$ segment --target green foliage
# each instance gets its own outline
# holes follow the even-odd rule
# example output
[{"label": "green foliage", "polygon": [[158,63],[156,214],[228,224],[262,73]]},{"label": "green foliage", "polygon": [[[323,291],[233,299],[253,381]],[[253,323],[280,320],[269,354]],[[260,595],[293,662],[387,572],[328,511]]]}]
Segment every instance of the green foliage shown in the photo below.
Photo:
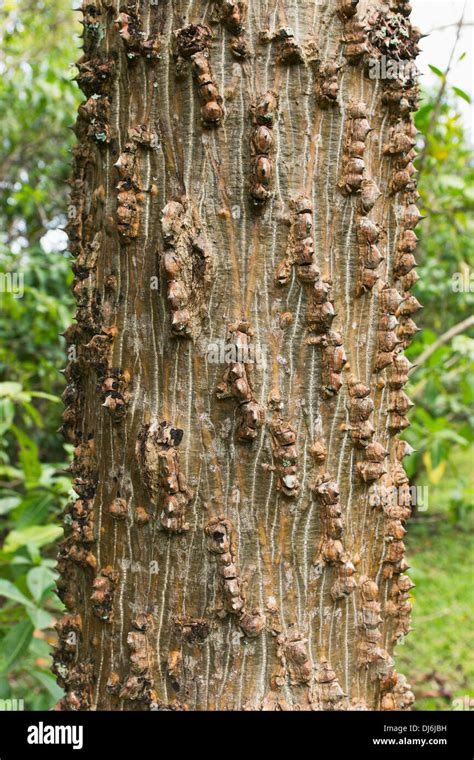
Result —
[{"label": "green foliage", "polygon": [[54,640],[52,625],[62,606],[53,593],[55,544],[62,532],[58,519],[70,489],[69,479],[62,473],[68,454],[55,431],[59,426],[62,407],[58,395],[64,386],[57,369],[64,363],[63,346],[59,335],[71,321],[72,299],[67,286],[72,280],[65,236],[60,229],[65,223],[69,151],[74,139],[69,129],[80,97],[68,67],[78,45],[73,14],[65,1],[33,2],[26,0],[3,1],[0,34],[3,53],[0,82],[0,162],[2,174],[0,185],[0,273],[16,277],[17,287],[0,291],[0,577],[0,698],[24,699],[26,709],[49,709],[62,694],[50,672],[50,646]]},{"label": "green foliage", "polygon": [[[473,426],[474,332],[463,332],[438,347],[411,375],[408,393],[416,405],[405,437],[417,452],[404,461],[411,480],[428,492],[427,511],[419,511],[411,522],[406,541],[411,576],[417,585],[412,594],[414,631],[398,649],[397,660],[400,670],[408,674],[417,698],[414,709],[437,710],[454,709],[474,698],[473,643],[469,625],[472,603],[472,533],[474,493],[473,472]],[[415,365],[425,351],[450,329],[464,321],[473,313],[474,297],[474,166],[471,152],[456,107],[456,96],[468,101],[470,96],[453,86],[433,117],[438,91],[429,92],[416,116],[416,124],[421,133],[423,167],[419,183],[423,212],[428,218],[420,225],[418,255],[420,280],[413,291],[424,307],[417,321],[423,329],[406,353]],[[430,67],[443,80],[444,74]]]},{"label": "green foliage", "polygon": [[[474,312],[474,193],[473,189],[474,167],[471,151],[456,109],[456,97],[464,98],[465,93],[454,87],[438,102],[437,91],[427,94],[423,104],[416,115],[416,124],[421,133],[421,153],[422,171],[419,183],[422,211],[428,218],[420,225],[418,254],[420,280],[413,291],[424,307],[417,321],[423,330],[407,351],[408,358],[416,364],[425,351],[442,335],[465,320]],[[409,393],[416,406],[411,418],[412,424],[405,436],[417,452],[406,462],[409,475],[417,481],[424,473],[431,484],[436,485],[452,462],[452,457],[459,448],[468,448],[473,443],[474,334],[472,330],[460,333],[440,346],[412,372]],[[431,67],[443,80],[445,75]]]},{"label": "green foliage", "polygon": [[[27,0],[11,0],[3,3],[0,36],[4,54],[0,84],[0,164],[3,168],[0,186],[0,272],[23,276],[23,297],[17,292],[0,292],[0,380],[16,380],[26,389],[40,389],[55,392],[60,386],[57,370],[62,361],[62,347],[58,335],[69,324],[72,299],[66,286],[73,281],[66,249],[66,236],[59,228],[65,223],[69,153],[74,138],[68,127],[72,124],[79,96],[69,69],[71,56],[74,52],[74,23],[69,5],[62,0],[32,3]],[[59,440],[41,430],[35,438],[40,448],[48,448],[58,458],[63,456]],[[38,405],[45,420],[46,432],[59,419],[60,409],[44,403]]]},{"label": "green foliage", "polygon": [[0,382],[1,425],[4,443],[0,450],[0,515],[2,534],[2,547],[0,551],[0,629],[4,632],[0,645],[0,683],[3,679],[3,693],[17,699],[32,692],[34,701],[27,707],[49,708],[53,691],[48,672],[50,631],[61,605],[53,593],[55,578],[54,544],[63,532],[57,521],[58,512],[65,504],[70,485],[69,480],[59,469],[63,466],[40,461],[40,449],[33,436],[43,425],[41,414],[34,405],[35,399],[57,401],[56,397],[43,392],[25,392],[19,382]]}]

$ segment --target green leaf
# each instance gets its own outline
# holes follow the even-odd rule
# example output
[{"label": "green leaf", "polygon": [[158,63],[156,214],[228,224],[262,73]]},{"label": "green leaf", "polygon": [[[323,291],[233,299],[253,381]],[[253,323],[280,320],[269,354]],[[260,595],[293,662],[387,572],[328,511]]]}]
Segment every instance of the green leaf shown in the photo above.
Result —
[{"label": "green leaf", "polygon": [[428,122],[428,117],[433,109],[433,103],[426,103],[425,105],[421,106],[415,116],[415,123],[418,128],[422,128],[424,124]]},{"label": "green leaf", "polygon": [[31,560],[26,557],[19,554],[17,554],[12,557],[10,561],[10,565],[12,566],[19,565],[31,565]]},{"label": "green leaf", "polygon": [[13,583],[5,579],[0,579],[0,595],[17,602],[28,608],[33,608],[34,606],[31,600],[26,597]]},{"label": "green leaf", "polygon": [[471,102],[471,98],[468,93],[467,93],[461,89],[453,85],[452,89],[456,94],[470,104]]},{"label": "green leaf", "polygon": [[[430,470],[436,470],[441,463],[445,464],[446,456],[448,452],[447,446],[439,439],[435,439],[432,445],[430,450],[431,458],[431,466]],[[430,481],[432,482],[436,482],[436,475],[433,481],[433,477],[430,477]],[[429,475],[433,474],[430,471]]]},{"label": "green leaf", "polygon": [[445,73],[435,66],[430,64],[428,64],[429,68],[439,77],[443,79],[445,78]]},{"label": "green leaf", "polygon": [[32,672],[33,677],[48,691],[52,698],[55,703],[60,700],[64,693],[62,689],[58,686],[54,677],[44,671],[35,669]]},{"label": "green leaf", "polygon": [[438,437],[444,440],[448,440],[458,444],[462,447],[466,446],[467,442],[465,438],[457,433],[457,432],[448,428],[439,432]]},{"label": "green leaf", "polygon": [[55,403],[60,403],[61,399],[57,396],[44,392],[36,391],[32,391],[28,393],[31,397],[35,397],[45,399]]},{"label": "green leaf", "polygon": [[42,566],[32,568],[28,573],[26,580],[28,588],[36,602],[39,602],[45,592],[53,587],[55,582],[55,576],[47,567]]},{"label": "green leaf", "polygon": [[39,547],[55,542],[64,532],[60,526],[51,525],[45,526],[35,526],[19,530],[12,530],[8,535],[5,541],[3,549],[8,553],[14,553],[18,548],[32,544]]},{"label": "green leaf", "polygon": [[37,607],[28,608],[27,613],[33,625],[36,630],[43,630],[51,627],[54,620],[53,616],[45,610],[41,609]]},{"label": "green leaf", "polygon": [[15,436],[19,444],[20,448],[19,456],[22,467],[27,483],[34,484],[38,482],[41,476],[41,465],[39,461],[39,450],[37,444],[22,430],[15,425],[11,425],[11,429]]},{"label": "green leaf", "polygon": [[0,385],[0,397],[4,396],[9,397],[14,397],[19,394],[22,390],[22,384],[15,382],[2,382]]},{"label": "green leaf", "polygon": [[24,400],[22,403],[23,408],[26,410],[33,421],[38,427],[42,428],[43,424],[41,416],[36,408],[29,402]]},{"label": "green leaf", "polygon": [[462,437],[465,443],[462,445],[466,446],[468,443],[473,441],[474,437],[474,428],[468,423],[466,423],[460,427],[458,431],[459,435]]},{"label": "green leaf", "polygon": [[13,421],[15,413],[15,407],[12,401],[8,397],[0,398],[0,433],[3,433],[9,429]]},{"label": "green leaf", "polygon": [[53,494],[34,491],[25,497],[15,511],[14,517],[16,525],[16,529],[21,529],[36,525],[41,525],[46,522],[48,513],[54,499]]},{"label": "green leaf", "polygon": [[19,505],[21,500],[18,497],[13,496],[0,499],[0,515],[6,514],[13,509]]},{"label": "green leaf", "polygon": [[0,477],[5,478],[12,480],[18,479],[22,479],[23,475],[22,471],[15,467],[7,465],[0,465]]},{"label": "green leaf", "polygon": [[36,566],[41,563],[41,553],[37,545],[33,543],[27,543],[26,548],[33,564]]},{"label": "green leaf", "polygon": [[5,673],[9,671],[18,658],[26,652],[33,636],[34,628],[29,620],[26,620],[12,627],[2,639],[0,643],[0,673]]}]

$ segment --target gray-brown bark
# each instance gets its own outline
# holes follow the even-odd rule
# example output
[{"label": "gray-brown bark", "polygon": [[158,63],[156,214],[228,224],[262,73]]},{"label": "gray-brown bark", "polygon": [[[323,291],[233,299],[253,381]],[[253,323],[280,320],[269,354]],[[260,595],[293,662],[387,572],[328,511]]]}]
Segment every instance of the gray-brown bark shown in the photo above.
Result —
[{"label": "gray-brown bark", "polygon": [[84,52],[77,77],[87,99],[79,110],[69,229],[76,277],[77,325],[70,327],[64,433],[77,446],[72,471],[78,499],[66,508],[66,535],[59,555],[59,591],[68,611],[59,624],[55,670],[66,691],[63,709],[406,709],[414,699],[404,678],[395,674],[393,644],[408,632],[410,606],[403,537],[410,512],[408,482],[401,463],[409,448],[395,437],[408,423],[409,400],[402,390],[410,368],[401,351],[417,330],[411,318],[420,305],[408,291],[416,281],[413,255],[419,218],[412,160],[417,87],[412,75],[395,79],[370,78],[370,63],[388,56],[405,64],[416,55],[417,31],[411,28],[406,0],[196,2],[95,0],[84,5]]}]

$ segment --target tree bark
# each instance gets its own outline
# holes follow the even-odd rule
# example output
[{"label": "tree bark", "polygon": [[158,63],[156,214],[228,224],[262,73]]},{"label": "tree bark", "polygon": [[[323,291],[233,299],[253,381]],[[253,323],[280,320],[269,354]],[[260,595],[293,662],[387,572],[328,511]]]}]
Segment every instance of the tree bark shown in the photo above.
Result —
[{"label": "tree bark", "polygon": [[[403,538],[410,511],[409,485],[401,461],[410,448],[396,437],[408,424],[409,399],[402,390],[411,366],[401,353],[417,329],[411,317],[420,305],[408,291],[416,281],[414,254],[419,217],[413,165],[415,131],[409,113],[416,109],[417,87],[412,65],[420,33],[410,25],[407,0],[292,0],[146,1],[95,0],[84,4],[84,52],[77,77],[86,99],[79,109],[69,222],[78,321],[69,330],[63,434],[76,445],[72,471],[77,500],[66,507],[65,538],[59,550],[59,593],[68,611],[59,623],[54,669],[66,693],[60,709],[321,710],[408,709],[414,699],[405,678],[395,672],[392,647],[409,629],[410,603]],[[400,65],[395,79],[382,75],[387,59]]]}]

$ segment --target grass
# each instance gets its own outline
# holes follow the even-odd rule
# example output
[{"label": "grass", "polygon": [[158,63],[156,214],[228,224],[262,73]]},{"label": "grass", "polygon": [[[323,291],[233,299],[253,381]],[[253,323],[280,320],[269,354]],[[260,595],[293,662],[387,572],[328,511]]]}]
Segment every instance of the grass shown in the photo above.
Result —
[{"label": "grass", "polygon": [[[438,485],[429,484],[429,509],[412,519],[406,538],[407,554],[411,567],[409,573],[416,585],[412,592],[413,608],[413,630],[397,651],[397,669],[407,675],[417,698],[414,709],[431,710],[474,709],[474,637],[472,633],[473,590],[473,522],[472,501],[474,456],[472,451],[457,453],[451,470]],[[419,486],[428,484],[420,479]]]}]

